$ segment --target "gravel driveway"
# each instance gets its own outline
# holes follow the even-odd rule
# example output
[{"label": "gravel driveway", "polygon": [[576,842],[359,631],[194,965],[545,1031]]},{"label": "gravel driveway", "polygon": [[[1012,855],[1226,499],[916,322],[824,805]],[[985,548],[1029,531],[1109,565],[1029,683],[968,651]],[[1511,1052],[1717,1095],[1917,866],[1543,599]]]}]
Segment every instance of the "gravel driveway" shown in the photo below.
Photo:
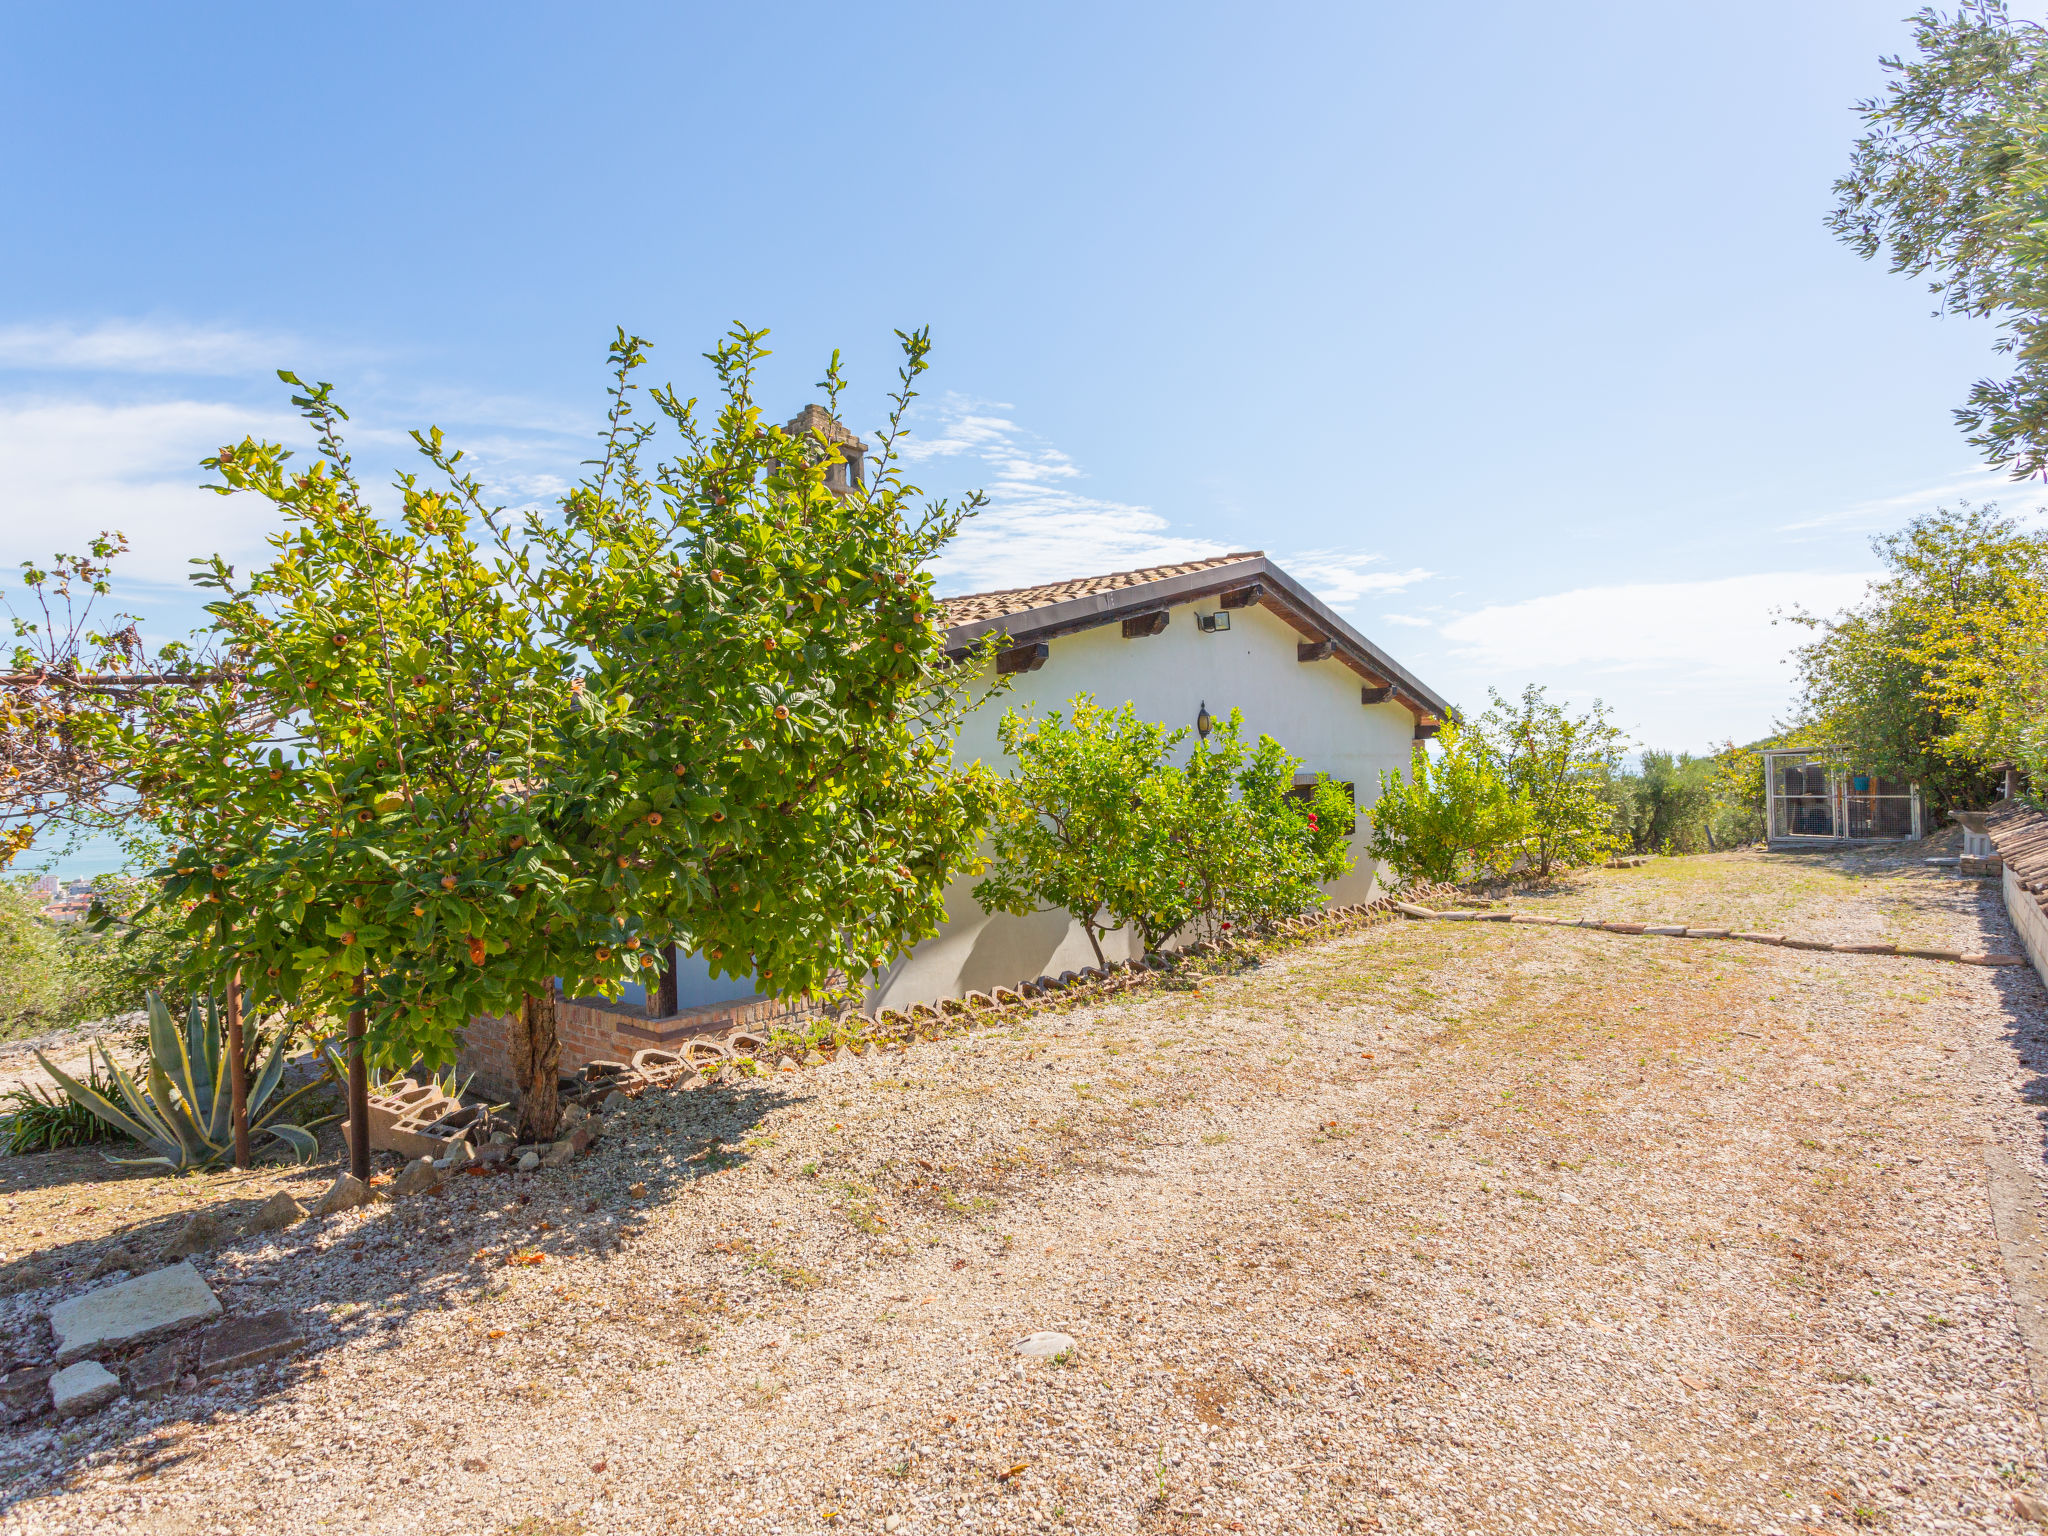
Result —
[{"label": "gravel driveway", "polygon": [[[2022,1531],[2014,1492],[2045,1497],[2042,1434],[1986,1190],[1988,1151],[2040,1173],[2044,995],[2033,973],[1540,927],[1408,922],[1292,950],[1196,989],[1135,995],[881,1060],[850,1059],[753,1089],[647,1095],[629,1130],[569,1170],[457,1180],[451,1192],[306,1223],[203,1262],[231,1310],[296,1309],[314,1340],[300,1359],[63,1426],[16,1429],[0,1448],[0,1531],[525,1533],[929,1531]],[[1520,907],[2012,948],[1993,887],[1898,861],[1744,853],[1584,874]],[[77,1156],[1,1167],[0,1334],[78,1289],[94,1255],[194,1202],[236,1212],[280,1186],[312,1193],[333,1171],[170,1181],[104,1173]],[[1074,1337],[1064,1358],[1025,1361],[1010,1346],[1035,1329]]]}]

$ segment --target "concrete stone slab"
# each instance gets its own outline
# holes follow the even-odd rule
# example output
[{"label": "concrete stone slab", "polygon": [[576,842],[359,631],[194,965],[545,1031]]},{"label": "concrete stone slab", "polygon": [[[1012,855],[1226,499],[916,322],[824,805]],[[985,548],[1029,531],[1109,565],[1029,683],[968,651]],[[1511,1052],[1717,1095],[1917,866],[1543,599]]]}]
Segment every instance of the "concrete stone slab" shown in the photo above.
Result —
[{"label": "concrete stone slab", "polygon": [[203,1378],[253,1366],[294,1353],[307,1342],[291,1313],[283,1309],[226,1320],[207,1330],[200,1338],[199,1375]]},{"label": "concrete stone slab", "polygon": [[49,1381],[54,1410],[59,1417],[70,1417],[90,1412],[106,1404],[122,1392],[119,1378],[97,1361],[86,1360],[76,1363],[57,1371]]},{"label": "concrete stone slab", "polygon": [[127,1281],[84,1293],[50,1309],[49,1318],[58,1343],[57,1363],[62,1366],[100,1352],[149,1340],[220,1316],[223,1307],[190,1262],[181,1262]]}]

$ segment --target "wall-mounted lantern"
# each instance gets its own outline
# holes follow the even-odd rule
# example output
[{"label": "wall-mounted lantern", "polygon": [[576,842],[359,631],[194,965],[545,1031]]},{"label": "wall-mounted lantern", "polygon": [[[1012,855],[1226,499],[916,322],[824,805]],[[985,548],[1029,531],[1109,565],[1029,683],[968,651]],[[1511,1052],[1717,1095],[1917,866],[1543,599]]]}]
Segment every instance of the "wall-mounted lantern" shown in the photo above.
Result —
[{"label": "wall-mounted lantern", "polygon": [[1202,701],[1195,723],[1199,738],[1205,741],[1210,733],[1212,726],[1212,718],[1207,710],[1206,701]]}]

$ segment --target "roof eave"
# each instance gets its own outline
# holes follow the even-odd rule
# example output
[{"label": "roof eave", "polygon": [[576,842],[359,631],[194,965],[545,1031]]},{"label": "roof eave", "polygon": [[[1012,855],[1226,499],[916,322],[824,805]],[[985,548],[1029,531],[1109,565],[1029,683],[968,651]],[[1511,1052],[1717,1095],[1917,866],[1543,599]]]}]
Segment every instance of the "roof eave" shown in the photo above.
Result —
[{"label": "roof eave", "polygon": [[1093,593],[999,617],[972,621],[948,628],[948,651],[961,653],[988,633],[1005,634],[1013,644],[1037,643],[1148,612],[1176,606],[1258,582],[1269,587],[1260,603],[1303,632],[1318,630],[1352,666],[1399,688],[1402,698],[1417,714],[1442,719],[1453,718],[1453,707],[1265,556],[1100,593]]}]

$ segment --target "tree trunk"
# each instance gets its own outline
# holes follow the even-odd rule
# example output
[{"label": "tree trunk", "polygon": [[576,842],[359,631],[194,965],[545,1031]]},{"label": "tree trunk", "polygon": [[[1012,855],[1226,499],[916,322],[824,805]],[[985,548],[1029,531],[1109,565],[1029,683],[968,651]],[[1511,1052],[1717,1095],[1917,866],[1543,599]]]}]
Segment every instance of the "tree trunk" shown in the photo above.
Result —
[{"label": "tree trunk", "polygon": [[[365,1055],[366,1011],[359,1005],[350,1011],[347,1022],[347,1103],[350,1132],[350,1171],[355,1178],[367,1183],[371,1176],[369,1132],[367,1060]],[[364,992],[362,977],[358,977],[353,990],[359,1000]]]},{"label": "tree trunk", "polygon": [[225,1018],[229,1064],[231,1121],[234,1163],[237,1168],[248,1168],[252,1162],[247,1097],[247,1077],[242,1016],[242,997],[239,973],[237,968],[229,974],[226,997]]},{"label": "tree trunk", "polygon": [[557,1088],[559,1045],[556,1029],[556,1002],[552,986],[543,994],[525,995],[513,1044],[513,1066],[518,1094],[519,1136],[523,1142],[552,1139],[560,1118]]}]

